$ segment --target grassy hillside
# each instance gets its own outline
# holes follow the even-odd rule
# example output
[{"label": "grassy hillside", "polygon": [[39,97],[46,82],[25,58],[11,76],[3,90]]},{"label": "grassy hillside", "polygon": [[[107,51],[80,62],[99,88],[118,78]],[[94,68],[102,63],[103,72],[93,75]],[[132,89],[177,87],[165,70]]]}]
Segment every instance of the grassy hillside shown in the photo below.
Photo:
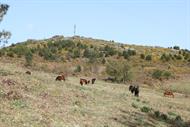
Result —
[{"label": "grassy hillside", "polygon": [[[89,84],[84,86],[79,86],[79,78],[71,76],[64,82],[55,81],[56,74],[54,73],[32,70],[32,75],[24,74],[28,69],[17,64],[6,63],[0,62],[0,127],[11,127],[15,126],[22,127],[80,127],[123,127],[127,126],[132,127],[164,127],[168,126],[175,127],[189,127],[190,123],[186,123],[190,120],[190,100],[190,85],[190,80],[187,78],[175,82],[172,86],[178,86],[182,93],[175,92],[175,98],[163,97],[163,89],[153,89],[150,87],[140,87],[140,97],[138,98],[133,96],[128,90],[128,84],[116,84],[109,83],[99,80],[93,85]],[[8,94],[6,94],[13,90],[13,94],[9,95]],[[187,91],[185,95],[184,93],[183,88]],[[172,84],[166,84],[169,88]],[[186,83],[184,88],[184,82]]]},{"label": "grassy hillside", "polygon": [[[1,61],[5,62],[20,64],[29,68],[57,74],[62,73],[62,72],[68,75],[87,76],[94,76],[100,78],[105,78],[111,76],[117,80],[118,83],[124,81],[123,77],[118,77],[114,75],[110,75],[106,69],[109,64],[113,61],[117,61],[116,64],[120,64],[123,63],[129,65],[131,76],[129,80],[143,84],[153,86],[157,86],[168,80],[174,81],[178,79],[190,74],[190,51],[179,48],[181,47],[176,46],[172,48],[153,47],[132,45],[117,43],[119,42],[101,40],[76,36],[72,37],[55,36],[49,39],[39,40],[28,40],[22,43],[14,44],[9,47],[4,48],[0,50],[0,56]],[[117,71],[118,68],[119,67],[113,66]]]}]

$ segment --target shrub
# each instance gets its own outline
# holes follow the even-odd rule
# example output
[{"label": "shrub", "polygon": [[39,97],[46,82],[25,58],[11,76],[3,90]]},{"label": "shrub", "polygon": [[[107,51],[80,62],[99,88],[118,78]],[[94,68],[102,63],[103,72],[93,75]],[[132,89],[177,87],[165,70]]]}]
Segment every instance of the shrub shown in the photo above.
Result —
[{"label": "shrub", "polygon": [[165,78],[163,79],[168,79],[172,76],[171,72],[168,71],[156,70],[152,73],[152,77],[156,79],[160,79]]},{"label": "shrub", "polygon": [[80,56],[80,50],[79,49],[75,49],[74,48],[72,57],[75,58],[79,58]]},{"label": "shrub", "polygon": [[39,51],[39,55],[45,59],[46,60],[56,60],[57,56],[56,58],[56,54],[55,56],[48,48],[44,48]]},{"label": "shrub", "polygon": [[123,55],[125,59],[129,59],[130,55],[129,55],[128,51],[123,51]]},{"label": "shrub", "polygon": [[147,113],[151,111],[151,108],[144,106],[141,108],[141,112],[143,112]]},{"label": "shrub", "polygon": [[76,65],[78,66],[76,67],[75,72],[81,72],[81,66],[80,65]]},{"label": "shrub", "polygon": [[182,56],[180,55],[174,55],[174,57],[178,60],[182,60]]},{"label": "shrub", "polygon": [[112,56],[116,54],[116,50],[113,48],[107,45],[104,47],[105,55],[108,56]]},{"label": "shrub", "polygon": [[173,49],[180,50],[180,47],[178,46],[174,46]]},{"label": "shrub", "polygon": [[156,79],[160,79],[162,76],[162,71],[160,70],[156,70],[152,73],[152,77]]},{"label": "shrub", "polygon": [[106,62],[105,58],[102,59],[102,64],[105,64]]},{"label": "shrub", "polygon": [[134,108],[138,108],[138,105],[134,103],[132,103],[132,107]]},{"label": "shrub", "polygon": [[145,55],[144,54],[140,54],[140,58],[143,59],[145,59]]},{"label": "shrub", "polygon": [[154,114],[158,119],[160,116],[160,111],[155,111]]},{"label": "shrub", "polygon": [[26,65],[30,66],[31,64],[32,66],[33,55],[31,51],[29,50],[25,55]]},{"label": "shrub", "polygon": [[165,70],[162,74],[163,77],[167,79],[168,79],[172,76],[171,72],[166,71]]},{"label": "shrub", "polygon": [[166,114],[162,113],[160,116],[161,119],[165,121],[169,120],[168,119],[168,116]]},{"label": "shrub", "polygon": [[152,55],[147,55],[145,59],[145,60],[150,61],[152,60]]},{"label": "shrub", "polygon": [[107,74],[111,76],[112,77],[114,77],[115,81],[121,83],[119,82],[123,82],[125,83],[127,81],[131,80],[131,76],[130,67],[125,61],[109,61],[108,63],[107,61],[106,70]]},{"label": "shrub", "polygon": [[7,56],[12,57],[14,57],[14,53],[12,51],[8,51],[7,54]]},{"label": "shrub", "polygon": [[89,62],[92,63],[94,63],[95,62],[97,57],[98,57],[98,52],[96,50],[90,49],[85,49],[84,54],[83,52],[83,57],[89,58]]},{"label": "shrub", "polygon": [[170,55],[168,55],[164,53],[163,53],[161,57],[159,58],[163,61],[169,61],[170,59]]}]

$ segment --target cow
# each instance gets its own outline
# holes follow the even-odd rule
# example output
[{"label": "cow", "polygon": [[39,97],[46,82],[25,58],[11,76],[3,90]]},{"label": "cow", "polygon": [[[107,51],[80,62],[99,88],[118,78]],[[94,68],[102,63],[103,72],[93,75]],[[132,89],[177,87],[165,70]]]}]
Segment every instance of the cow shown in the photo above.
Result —
[{"label": "cow", "polygon": [[56,81],[63,81],[61,80],[65,81],[65,76],[64,75],[60,75],[56,77]]},{"label": "cow", "polygon": [[80,80],[80,84],[84,85],[83,84],[83,83],[86,84],[88,84],[88,80],[84,79],[81,78]]},{"label": "cow", "polygon": [[29,75],[31,75],[31,72],[29,71],[24,72]]},{"label": "cow", "polygon": [[139,95],[139,86],[137,85],[130,85],[129,87],[129,91],[133,94],[134,92],[134,95],[138,97]]},{"label": "cow", "polygon": [[94,84],[96,80],[96,78],[92,78],[91,80],[92,84]]},{"label": "cow", "polygon": [[81,87],[83,85],[83,81],[81,79],[80,81]]},{"label": "cow", "polygon": [[164,92],[164,96],[172,96],[174,99],[174,96],[173,92],[169,90],[165,90]]}]

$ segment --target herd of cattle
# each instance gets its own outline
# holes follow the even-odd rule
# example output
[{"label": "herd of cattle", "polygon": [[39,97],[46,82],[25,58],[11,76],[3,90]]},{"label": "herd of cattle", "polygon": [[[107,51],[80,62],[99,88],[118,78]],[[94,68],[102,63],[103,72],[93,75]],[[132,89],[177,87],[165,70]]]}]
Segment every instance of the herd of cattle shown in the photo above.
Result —
[{"label": "herd of cattle", "polygon": [[[129,91],[133,94],[135,95],[133,96],[139,97],[139,91],[140,93],[139,86],[140,85],[130,85],[129,87]],[[92,78],[91,80],[82,78],[81,77],[79,82],[82,87],[85,83],[85,85],[92,83],[90,84],[94,84],[96,80],[96,78]],[[163,96],[170,96],[174,98],[174,95],[172,91],[170,90],[165,90],[163,94],[165,95]],[[65,75],[61,74],[63,75],[58,75],[55,80],[58,81],[65,81],[66,80]],[[31,75],[31,72],[30,71],[26,71],[26,74]],[[111,80],[112,80],[112,79],[108,79],[104,81]]]}]

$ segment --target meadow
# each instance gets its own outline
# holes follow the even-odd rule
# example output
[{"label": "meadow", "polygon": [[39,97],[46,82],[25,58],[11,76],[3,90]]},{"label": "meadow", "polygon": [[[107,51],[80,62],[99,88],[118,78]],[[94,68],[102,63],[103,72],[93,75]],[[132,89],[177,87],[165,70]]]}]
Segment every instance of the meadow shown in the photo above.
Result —
[{"label": "meadow", "polygon": [[[174,85],[168,84],[173,89],[181,84],[179,92],[174,92],[175,96],[174,98],[163,96],[163,89],[140,86],[140,96],[138,97],[133,96],[128,90],[129,84],[108,83],[98,79],[94,85],[91,84],[83,86],[79,84],[80,77],[67,77],[66,81],[55,81],[56,74],[32,70],[31,76],[24,73],[29,69],[15,64],[0,62],[0,123],[1,127],[55,127],[123,127],[127,126],[132,127],[162,127],[173,126],[175,125],[188,127],[187,123],[190,119],[190,98],[189,91],[186,92],[189,87],[190,80],[177,81]],[[7,98],[7,92],[13,91],[13,95]],[[176,117],[181,119],[176,124],[172,123],[176,121]],[[4,81],[10,80],[9,84]]]}]

